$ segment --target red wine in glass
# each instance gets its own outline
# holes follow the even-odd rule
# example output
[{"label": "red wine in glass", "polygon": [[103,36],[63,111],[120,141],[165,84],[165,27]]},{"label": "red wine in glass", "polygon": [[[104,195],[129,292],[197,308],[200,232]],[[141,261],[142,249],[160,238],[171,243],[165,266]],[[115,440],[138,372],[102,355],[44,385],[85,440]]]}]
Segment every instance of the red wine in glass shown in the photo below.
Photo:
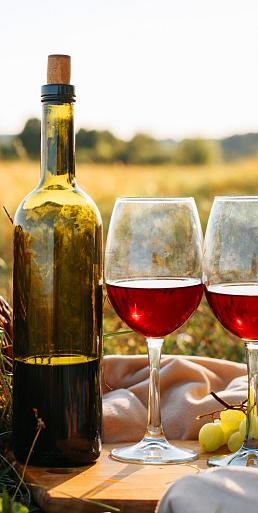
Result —
[{"label": "red wine in glass", "polygon": [[[160,379],[159,375],[161,350],[165,336],[173,332],[185,322],[196,309],[202,296],[203,288],[201,281],[202,273],[202,234],[197,209],[193,198],[118,198],[115,204],[108,233],[105,256],[105,278],[109,299],[118,315],[130,328],[146,337],[150,371],[148,397],[147,425],[144,437],[136,444],[112,449],[111,457],[122,462],[161,465],[195,460],[198,456],[195,451],[171,445],[166,439],[161,420],[160,399]],[[129,422],[134,420],[128,417]]]},{"label": "red wine in glass", "polygon": [[137,278],[124,280],[107,281],[107,290],[109,298],[119,317],[124,320],[127,325],[135,331],[147,337],[163,337],[174,331],[182,325],[191,315],[196,309],[202,297],[203,287],[199,279],[192,278]]},{"label": "red wine in glass", "polygon": [[223,326],[231,332],[244,340],[258,340],[258,283],[222,283],[220,284],[212,285],[205,288],[205,292],[208,302],[214,313]]}]

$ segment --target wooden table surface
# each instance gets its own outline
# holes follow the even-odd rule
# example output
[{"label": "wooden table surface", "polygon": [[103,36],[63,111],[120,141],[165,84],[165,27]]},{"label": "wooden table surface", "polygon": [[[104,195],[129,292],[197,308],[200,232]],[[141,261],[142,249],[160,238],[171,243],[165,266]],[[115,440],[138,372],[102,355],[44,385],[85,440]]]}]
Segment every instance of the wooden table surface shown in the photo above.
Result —
[{"label": "wooden table surface", "polygon": [[[101,502],[119,508],[122,513],[153,513],[159,500],[171,484],[181,477],[197,473],[207,468],[207,453],[202,453],[198,441],[176,441],[175,445],[193,449],[199,453],[199,459],[189,463],[166,465],[145,465],[121,463],[110,458],[109,454],[111,446],[104,445],[100,458],[94,465],[77,469],[57,469],[28,467],[26,474],[26,480],[31,483],[34,499],[45,513],[92,513],[110,511],[109,508],[100,508],[95,502]],[[119,446],[114,444],[112,448]]]}]

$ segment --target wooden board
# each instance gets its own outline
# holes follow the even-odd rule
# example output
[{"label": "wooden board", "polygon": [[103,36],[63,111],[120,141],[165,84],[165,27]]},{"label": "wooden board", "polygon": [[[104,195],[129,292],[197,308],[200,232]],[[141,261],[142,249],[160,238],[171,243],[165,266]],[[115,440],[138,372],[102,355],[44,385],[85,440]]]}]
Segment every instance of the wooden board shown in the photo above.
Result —
[{"label": "wooden board", "polygon": [[207,468],[206,460],[208,455],[200,452],[200,447],[197,441],[176,441],[175,445],[192,449],[199,453],[199,459],[191,463],[171,465],[148,465],[128,464],[115,461],[110,458],[109,453],[112,446],[104,445],[101,455],[96,464],[78,469],[56,469],[28,467],[26,474],[26,481],[32,485],[32,491],[34,499],[39,506],[47,513],[92,513],[110,511],[109,508],[100,508],[95,502],[101,502],[119,508],[122,513],[153,513],[158,502],[168,487],[180,477],[196,473]]}]

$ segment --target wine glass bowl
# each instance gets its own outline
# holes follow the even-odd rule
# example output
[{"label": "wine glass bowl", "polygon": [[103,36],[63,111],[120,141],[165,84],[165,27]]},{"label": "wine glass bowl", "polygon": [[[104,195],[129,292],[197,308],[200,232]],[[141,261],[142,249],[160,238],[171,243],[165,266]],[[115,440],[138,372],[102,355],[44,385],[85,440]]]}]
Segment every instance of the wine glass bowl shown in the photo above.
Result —
[{"label": "wine glass bowl", "polygon": [[159,278],[153,279],[149,278],[141,279],[136,279],[116,281],[114,284],[111,282],[107,283],[107,290],[110,301],[118,314],[130,328],[146,337],[157,338],[163,337],[174,331],[182,325],[190,316],[199,304],[202,293],[202,285],[197,278]]},{"label": "wine glass bowl", "polygon": [[258,197],[254,196],[244,197],[215,197],[207,227],[204,246],[204,259],[203,263],[205,292],[208,302],[215,315],[225,328],[244,341],[246,348],[248,375],[247,431],[242,447],[233,455],[209,458],[208,463],[213,466],[238,465],[242,466],[258,464],[258,430],[253,429],[254,423],[258,425],[257,409],[256,404],[257,399],[258,373]]},{"label": "wine glass bowl", "polygon": [[107,240],[105,262],[105,275],[107,291],[111,303],[119,316],[130,328],[146,337],[150,364],[150,378],[147,428],[143,440],[135,445],[123,448],[115,449],[111,453],[113,458],[129,462],[159,464],[194,460],[198,455],[192,451],[177,448],[169,444],[165,437],[161,421],[160,408],[159,364],[163,337],[174,331],[184,323],[196,309],[201,299],[203,289],[201,281],[202,235],[198,214],[194,200],[190,198],[119,198],[116,202],[112,215]]}]

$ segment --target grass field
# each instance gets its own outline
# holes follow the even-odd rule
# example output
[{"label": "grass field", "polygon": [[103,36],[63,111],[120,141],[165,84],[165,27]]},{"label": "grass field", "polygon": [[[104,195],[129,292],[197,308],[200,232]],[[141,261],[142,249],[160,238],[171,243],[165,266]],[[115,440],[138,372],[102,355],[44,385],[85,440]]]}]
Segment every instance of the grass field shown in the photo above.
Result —
[{"label": "grass field", "polygon": [[[104,224],[105,235],[116,196],[191,196],[195,197],[203,228],[205,229],[214,195],[241,194],[258,194],[258,160],[250,160],[213,166],[191,167],[144,167],[115,165],[111,166],[77,165],[77,176],[78,182],[83,189],[89,193],[96,202],[102,215]],[[239,361],[243,359],[243,348],[237,339],[228,335],[216,321],[203,300],[196,314],[176,333],[166,338],[164,349],[166,353],[175,353],[194,354],[223,357]],[[39,175],[39,165],[32,162],[12,162],[2,161],[0,165],[0,200],[12,217],[20,201],[37,183]],[[11,302],[12,293],[11,288],[12,258],[12,225],[1,207],[0,212],[0,292]],[[133,334],[125,337],[113,337],[106,339],[105,352],[125,353],[132,354],[147,351],[142,337]],[[121,328],[122,324],[106,302],[104,329],[107,333]]]}]

